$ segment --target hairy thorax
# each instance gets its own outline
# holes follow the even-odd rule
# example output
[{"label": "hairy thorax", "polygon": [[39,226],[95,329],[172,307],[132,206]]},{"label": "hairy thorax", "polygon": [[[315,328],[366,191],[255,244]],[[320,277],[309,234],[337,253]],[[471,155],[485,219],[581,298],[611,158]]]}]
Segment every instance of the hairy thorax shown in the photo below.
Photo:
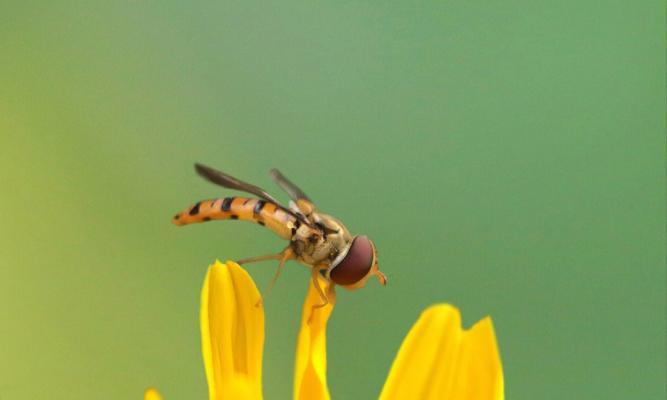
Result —
[{"label": "hairy thorax", "polygon": [[297,257],[298,261],[309,266],[330,266],[333,261],[346,246],[348,246],[352,239],[351,235],[345,226],[338,220],[328,215],[317,213],[314,217],[332,233],[323,234],[306,226],[301,226],[298,228],[291,245]]}]

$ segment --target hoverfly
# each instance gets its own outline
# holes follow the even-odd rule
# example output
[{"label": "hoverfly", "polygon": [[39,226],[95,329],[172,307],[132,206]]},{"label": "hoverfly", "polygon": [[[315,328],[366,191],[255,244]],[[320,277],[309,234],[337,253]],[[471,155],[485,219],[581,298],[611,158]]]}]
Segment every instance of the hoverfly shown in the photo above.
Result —
[{"label": "hoverfly", "polygon": [[368,237],[361,235],[353,236],[341,222],[332,216],[319,212],[305,193],[275,168],[270,171],[271,178],[291,197],[288,207],[283,206],[273,197],[261,188],[233,177],[225,173],[200,164],[195,164],[195,170],[202,177],[210,182],[229,189],[233,189],[252,194],[259,198],[237,197],[229,197],[200,201],[173,216],[173,223],[180,226],[213,220],[240,220],[251,221],[266,227],[285,240],[289,240],[289,244],[280,253],[242,259],[237,262],[243,264],[268,260],[278,260],[279,264],[272,280],[264,294],[266,296],[277,280],[287,260],[295,260],[311,268],[311,279],[323,302],[318,307],[328,304],[328,297],[319,284],[318,275],[323,276],[330,283],[329,290],[333,289],[334,284],[353,290],[363,287],[370,276],[375,276],[383,286],[387,283],[387,278],[378,268],[377,252],[374,244]]}]

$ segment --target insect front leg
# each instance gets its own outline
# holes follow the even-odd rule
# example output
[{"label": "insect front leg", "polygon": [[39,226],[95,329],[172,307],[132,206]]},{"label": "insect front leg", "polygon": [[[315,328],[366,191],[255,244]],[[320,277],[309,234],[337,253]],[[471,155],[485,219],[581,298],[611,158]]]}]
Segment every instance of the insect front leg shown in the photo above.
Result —
[{"label": "insect front leg", "polygon": [[[312,269],[311,276],[312,282],[315,288],[323,302],[319,304],[312,306],[313,310],[326,306],[329,302],[329,298],[320,285],[319,281],[320,271],[328,269],[326,267],[313,267]],[[334,285],[332,281],[327,289],[330,294],[333,290]]]}]

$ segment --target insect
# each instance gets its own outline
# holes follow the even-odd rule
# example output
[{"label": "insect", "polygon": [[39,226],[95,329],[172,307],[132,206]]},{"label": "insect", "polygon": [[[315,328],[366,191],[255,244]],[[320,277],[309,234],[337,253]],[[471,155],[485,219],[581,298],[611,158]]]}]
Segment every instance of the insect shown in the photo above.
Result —
[{"label": "insect", "polygon": [[290,196],[289,207],[285,207],[263,189],[201,164],[195,164],[195,170],[202,177],[210,182],[226,188],[238,190],[257,196],[257,198],[245,197],[227,197],[200,201],[173,216],[173,223],[180,226],[215,220],[240,220],[251,221],[266,227],[285,240],[289,240],[289,244],[279,253],[238,260],[239,265],[268,260],[278,260],[279,264],[272,280],[263,295],[266,296],[277,280],[287,260],[295,260],[311,269],[311,279],[323,302],[315,307],[321,307],[328,304],[328,295],[319,284],[318,275],[323,276],[329,283],[329,292],[336,285],[352,290],[364,287],[370,276],[375,276],[383,286],[387,283],[387,278],[378,268],[377,252],[374,244],[367,236],[361,235],[353,236],[338,219],[318,211],[313,203],[303,191],[276,169],[270,171],[271,178]]}]

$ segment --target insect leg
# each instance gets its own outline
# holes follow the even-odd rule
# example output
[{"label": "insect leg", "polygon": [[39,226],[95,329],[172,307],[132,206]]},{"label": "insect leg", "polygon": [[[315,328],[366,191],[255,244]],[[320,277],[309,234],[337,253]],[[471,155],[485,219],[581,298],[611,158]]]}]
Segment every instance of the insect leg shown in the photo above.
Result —
[{"label": "insect leg", "polygon": [[[323,301],[323,303],[311,306],[314,309],[320,308],[329,304],[329,300],[323,289],[322,289],[320,285],[318,276],[320,275],[320,270],[326,269],[326,267],[322,268],[314,267],[312,270],[312,276],[311,276],[313,284],[316,290]],[[333,285],[333,283],[330,284]]]},{"label": "insect leg", "polygon": [[276,255],[280,261],[279,265],[269,285],[268,285],[259,301],[256,303],[256,307],[260,306],[263,302],[263,300],[269,293],[275,284],[280,275],[285,264],[287,260],[293,258],[294,253],[291,247],[287,247],[284,251]]},{"label": "insect leg", "polygon": [[236,261],[239,265],[251,263],[255,262],[259,262],[269,260],[280,260],[283,255],[283,252],[275,254],[274,254],[247,258]]}]

